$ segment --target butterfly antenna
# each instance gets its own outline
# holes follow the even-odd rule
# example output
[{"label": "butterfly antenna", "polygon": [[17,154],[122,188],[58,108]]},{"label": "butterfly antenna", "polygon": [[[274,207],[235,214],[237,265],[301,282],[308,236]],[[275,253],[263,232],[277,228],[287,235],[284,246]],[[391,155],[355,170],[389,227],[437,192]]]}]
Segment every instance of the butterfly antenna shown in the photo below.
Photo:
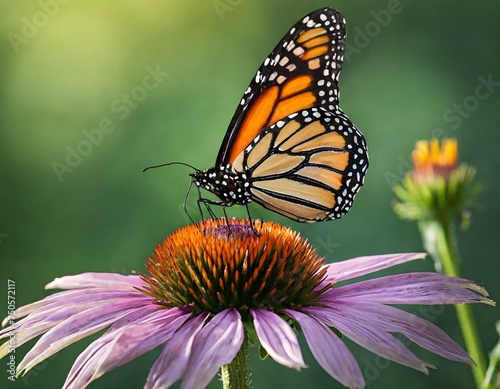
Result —
[{"label": "butterfly antenna", "polygon": [[172,162],[168,163],[162,164],[146,167],[143,171],[144,172],[150,169],[158,168],[160,167],[172,165],[180,165],[189,167],[194,170],[196,171],[200,170],[191,165],[181,162]]}]

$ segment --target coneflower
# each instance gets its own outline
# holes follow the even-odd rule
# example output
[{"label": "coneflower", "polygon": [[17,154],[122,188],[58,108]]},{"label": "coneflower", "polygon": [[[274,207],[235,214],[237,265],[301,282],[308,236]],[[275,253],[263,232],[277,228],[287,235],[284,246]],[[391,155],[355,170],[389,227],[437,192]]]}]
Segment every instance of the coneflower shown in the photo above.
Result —
[{"label": "coneflower", "polygon": [[[412,273],[386,276],[339,286],[339,282],[348,280],[415,259],[423,258],[424,254],[414,253],[366,256],[326,265],[309,244],[297,233],[276,223],[255,221],[252,227],[247,219],[231,219],[229,226],[222,220],[209,220],[177,230],[158,246],[146,265],[150,275],[126,276],[108,273],[87,273],[59,278],[47,285],[48,289],[69,289],[18,309],[15,316],[19,321],[0,332],[3,339],[14,332],[18,346],[37,336],[42,336],[17,367],[19,374],[23,374],[62,348],[84,337],[106,328],[105,332],[76,359],[63,388],[82,388],[105,373],[160,345],[165,345],[147,378],[145,388],[167,388],[180,379],[182,388],[204,388],[221,369],[224,388],[248,388],[245,364],[247,347],[258,343],[272,359],[281,364],[299,370],[306,367],[296,333],[302,332],[314,357],[331,376],[347,387],[363,388],[365,384],[359,365],[343,341],[343,335],[378,355],[426,373],[430,365],[413,354],[394,334],[401,333],[419,346],[451,360],[472,364],[472,359],[438,327],[410,313],[387,304],[429,304],[494,303],[486,297],[486,291],[475,282],[434,273]],[[9,353],[6,342],[0,349],[1,357]]]}]

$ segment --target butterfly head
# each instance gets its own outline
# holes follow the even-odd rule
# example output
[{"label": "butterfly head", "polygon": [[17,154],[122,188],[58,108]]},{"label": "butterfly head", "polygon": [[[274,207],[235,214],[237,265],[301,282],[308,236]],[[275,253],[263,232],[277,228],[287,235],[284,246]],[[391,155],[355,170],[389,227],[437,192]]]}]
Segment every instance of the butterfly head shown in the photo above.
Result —
[{"label": "butterfly head", "polygon": [[226,165],[203,170],[196,170],[196,172],[190,174],[194,181],[195,185],[208,191],[216,195],[222,200],[222,205],[229,206],[236,204],[243,205],[250,202],[250,194],[248,191],[249,183],[245,174],[236,172],[232,170],[230,165]]}]

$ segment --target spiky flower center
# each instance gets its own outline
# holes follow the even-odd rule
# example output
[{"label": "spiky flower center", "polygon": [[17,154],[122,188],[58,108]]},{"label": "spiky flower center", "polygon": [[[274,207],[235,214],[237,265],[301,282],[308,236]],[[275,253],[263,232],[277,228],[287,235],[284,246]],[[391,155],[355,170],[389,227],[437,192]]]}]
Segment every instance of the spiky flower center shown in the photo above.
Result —
[{"label": "spiky flower center", "polygon": [[206,220],[198,225],[191,225],[178,230],[163,241],[148,260],[147,268],[151,275],[143,277],[149,287],[144,292],[168,307],[179,306],[190,306],[200,311],[218,312],[230,307],[235,308],[243,313],[250,308],[260,308],[274,311],[284,308],[295,308],[305,305],[313,305],[318,295],[331,285],[321,284],[326,272],[321,268],[323,261],[300,235],[290,229],[271,222],[254,221],[253,228],[247,219],[231,219],[228,226],[223,218],[219,220]]}]

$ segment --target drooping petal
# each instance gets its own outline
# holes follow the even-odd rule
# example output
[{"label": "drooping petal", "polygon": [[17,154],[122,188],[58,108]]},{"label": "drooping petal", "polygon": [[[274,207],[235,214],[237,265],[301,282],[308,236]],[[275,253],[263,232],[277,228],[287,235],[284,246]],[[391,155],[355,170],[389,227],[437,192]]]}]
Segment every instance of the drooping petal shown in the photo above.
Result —
[{"label": "drooping petal", "polygon": [[410,261],[418,259],[422,259],[426,257],[426,253],[401,253],[399,254],[388,254],[382,255],[364,256],[351,259],[326,265],[327,267],[326,282],[338,282],[358,277]]},{"label": "drooping petal", "polygon": [[434,367],[421,360],[413,353],[400,341],[391,334],[380,329],[373,323],[363,320],[361,315],[351,316],[348,311],[344,312],[341,308],[335,307],[336,309],[315,307],[308,307],[303,310],[317,317],[329,326],[336,328],[346,336],[361,346],[385,358],[423,372],[428,373],[427,367]]},{"label": "drooping petal", "polygon": [[[10,334],[15,333],[16,339],[16,345],[20,346],[26,342],[42,334],[55,327],[62,322],[75,315],[92,309],[96,312],[100,312],[97,308],[101,306],[111,306],[115,303],[120,304],[128,300],[130,308],[142,305],[148,305],[152,303],[152,299],[137,291],[124,293],[121,291],[110,293],[83,293],[79,290],[79,294],[68,297],[68,301],[52,302],[44,306],[39,306],[36,312],[32,312],[27,316],[8,327],[0,331],[0,339],[8,337]],[[5,343],[0,348],[0,357],[4,356]],[[61,292],[60,294],[64,294],[68,292]],[[18,310],[23,310],[23,306]]]},{"label": "drooping petal", "polygon": [[250,309],[253,318],[253,322],[257,335],[262,346],[275,361],[285,366],[299,370],[306,366],[303,359],[297,337],[293,330],[287,322],[274,313],[260,309]]},{"label": "drooping petal", "polygon": [[[73,315],[56,325],[41,337],[32,349],[31,349],[18,366],[18,371],[28,371],[37,364],[49,357],[61,349],[83,338],[99,331],[117,320],[135,310],[144,308],[144,306],[149,306],[149,311],[159,309],[150,303],[151,299],[147,298],[130,300],[113,300],[107,303],[98,305],[80,312],[73,312]],[[23,343],[28,338],[23,331],[22,336]]]},{"label": "drooping petal", "polygon": [[321,322],[312,317],[297,311],[286,309],[283,311],[299,323],[314,357],[327,373],[347,387],[352,388],[365,388],[365,382],[360,367],[347,347],[337,335],[329,328]]},{"label": "drooping petal", "polygon": [[[56,293],[34,303],[19,307],[14,313],[13,318],[17,320],[31,314],[42,314],[47,316],[53,312],[65,307],[72,307],[76,305],[86,304],[93,302],[97,303],[117,299],[125,299],[138,297],[144,299],[144,294],[136,290],[112,290],[95,288],[90,294],[88,290],[72,290]],[[15,323],[12,327],[22,325],[24,319]],[[7,317],[1,325],[5,325],[7,320],[12,318]],[[7,330],[3,329],[0,334]],[[31,317],[28,321],[31,321]]]},{"label": "drooping petal", "polygon": [[134,287],[143,287],[146,285],[139,276],[135,276],[131,275],[127,276],[114,273],[102,273],[89,272],[76,275],[65,276],[55,279],[45,286],[46,289],[70,289],[93,288],[105,288],[113,290],[120,289],[134,289]]},{"label": "drooping petal", "polygon": [[86,348],[82,354],[78,357],[68,375],[62,389],[84,389],[94,380],[98,378],[94,375],[95,369],[101,359],[106,352],[107,351],[105,347],[98,347],[104,345],[101,341],[97,346],[96,341]]},{"label": "drooping petal", "polygon": [[[46,311],[35,313],[24,319],[6,328],[0,332],[0,338],[6,338],[15,333],[16,341],[16,347],[18,347],[51,329],[64,320],[83,310],[91,308],[91,305],[87,304],[80,306],[71,306],[63,308],[56,308]],[[8,352],[8,343],[6,342],[0,346],[0,358],[3,358]]]},{"label": "drooping petal", "polygon": [[193,342],[195,337],[202,328],[205,321],[209,313],[203,313],[185,322],[179,330],[170,339],[152,368],[148,376],[144,389],[156,389],[169,388],[173,383],[182,378],[184,374],[190,358],[192,349]]},{"label": "drooping petal", "polygon": [[159,345],[167,341],[191,314],[191,312],[180,308],[170,308],[156,311],[131,324],[112,331],[107,332],[91,344],[76,360],[69,373],[63,388],[65,389],[86,387],[90,382],[98,378],[107,372],[126,363]]},{"label": "drooping petal", "polygon": [[[2,320],[1,324],[4,328],[10,320],[14,319],[16,320],[28,315],[42,308],[46,307],[49,303],[43,299],[27,305],[19,307],[15,311],[12,316],[8,316]],[[15,326],[19,326],[19,321],[9,327],[9,328],[13,328]],[[0,335],[7,331],[9,331],[8,329],[4,329],[0,331]],[[53,309],[59,309],[59,307]]]},{"label": "drooping petal", "polygon": [[362,317],[386,331],[395,333],[396,332],[403,334],[409,339],[420,346],[447,359],[470,364],[474,364],[473,360],[468,356],[466,352],[441,329],[428,321],[408,312],[389,306],[381,304],[364,302],[355,302],[351,300],[347,300],[343,302],[337,301],[336,307],[342,305],[342,311],[345,312],[349,311],[352,316]]},{"label": "drooping petal", "polygon": [[[105,290],[96,288],[90,293],[86,290],[73,290],[60,292],[47,297],[39,302],[18,308],[14,314],[15,318],[25,317],[8,327],[0,331],[0,339],[5,338],[14,333],[16,337],[16,344],[18,347],[30,340],[48,331],[64,321],[71,318],[75,315],[90,310],[99,314],[105,310],[98,310],[99,307],[109,307],[116,303],[121,304],[128,301],[130,305],[128,308],[132,308],[143,305],[149,305],[153,300],[137,290],[124,290],[122,289],[114,291],[106,289]],[[8,351],[8,344],[5,343],[0,346],[0,357],[3,357]]]},{"label": "drooping petal", "polygon": [[487,292],[477,283],[473,281],[452,277],[437,273],[416,273],[392,275],[359,282],[331,289],[325,292],[321,300],[333,305],[336,298],[352,298],[358,301],[367,301],[388,304],[440,304],[483,303],[495,305],[490,299],[486,298]]},{"label": "drooping petal", "polygon": [[196,336],[193,343],[191,356],[183,378],[181,389],[201,389],[206,387],[215,375],[220,367],[231,362],[240,350],[244,337],[244,333],[243,324],[239,312],[234,309],[227,309],[215,315],[200,331]]}]

